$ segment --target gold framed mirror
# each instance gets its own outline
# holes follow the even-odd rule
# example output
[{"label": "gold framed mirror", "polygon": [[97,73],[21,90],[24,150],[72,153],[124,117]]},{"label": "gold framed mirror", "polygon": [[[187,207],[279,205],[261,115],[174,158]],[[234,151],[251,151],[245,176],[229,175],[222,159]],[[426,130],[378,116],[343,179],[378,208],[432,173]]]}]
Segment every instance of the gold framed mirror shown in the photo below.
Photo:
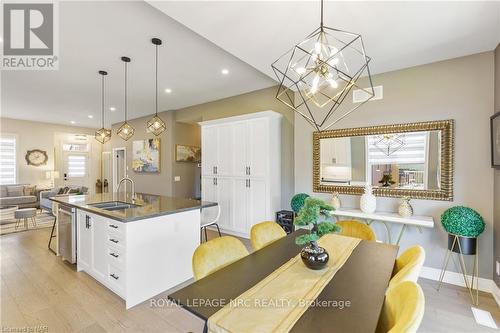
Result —
[{"label": "gold framed mirror", "polygon": [[372,184],[374,195],[385,197],[408,197],[416,199],[423,199],[453,201],[454,145],[454,120],[449,120],[365,127],[314,132],[313,137],[313,191],[325,193],[337,192],[341,194],[358,195],[363,194],[365,184]]}]

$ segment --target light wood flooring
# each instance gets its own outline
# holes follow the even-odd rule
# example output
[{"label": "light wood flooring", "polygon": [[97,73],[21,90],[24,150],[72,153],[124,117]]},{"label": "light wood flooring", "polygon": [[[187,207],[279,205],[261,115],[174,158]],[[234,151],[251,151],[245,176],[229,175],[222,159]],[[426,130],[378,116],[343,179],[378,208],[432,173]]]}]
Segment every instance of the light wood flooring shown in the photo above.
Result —
[{"label": "light wood flooring", "polygon": [[[177,306],[151,307],[151,301],[147,301],[129,310],[125,310],[124,301],[84,273],[77,273],[74,266],[66,264],[46,249],[50,228],[0,236],[1,286],[0,330],[5,332],[9,328],[18,328],[35,327],[40,332],[184,332],[202,332],[204,322]],[[469,296],[465,288],[445,285],[439,293],[435,290],[436,282],[421,278],[420,282],[426,297],[426,311],[420,332],[493,332],[496,331],[476,324],[470,309]],[[500,311],[491,295],[481,292],[479,307],[491,312],[496,321],[500,324]],[[171,291],[167,291],[155,297],[156,300],[165,299]]]}]

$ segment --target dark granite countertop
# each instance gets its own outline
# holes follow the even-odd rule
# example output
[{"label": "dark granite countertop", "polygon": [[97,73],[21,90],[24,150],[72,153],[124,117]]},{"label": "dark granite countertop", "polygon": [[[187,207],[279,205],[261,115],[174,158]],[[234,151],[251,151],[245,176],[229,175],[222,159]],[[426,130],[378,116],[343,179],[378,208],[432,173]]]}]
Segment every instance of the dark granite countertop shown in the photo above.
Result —
[{"label": "dark granite countertop", "polygon": [[[210,202],[205,202],[191,199],[153,195],[149,194],[137,193],[135,202],[133,202],[130,193],[102,193],[104,194],[58,196],[50,198],[53,201],[87,211],[92,213],[123,222],[128,222],[177,213],[192,210],[216,206],[218,203]],[[91,206],[93,204],[106,202],[119,201],[137,205],[137,207],[111,211]]]}]

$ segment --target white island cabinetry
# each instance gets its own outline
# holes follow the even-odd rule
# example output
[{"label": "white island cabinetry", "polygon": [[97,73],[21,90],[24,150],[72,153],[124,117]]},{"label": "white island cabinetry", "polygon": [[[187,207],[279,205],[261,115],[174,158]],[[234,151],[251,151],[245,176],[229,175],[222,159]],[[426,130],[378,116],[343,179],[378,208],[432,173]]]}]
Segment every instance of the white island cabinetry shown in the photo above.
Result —
[{"label": "white island cabinetry", "polygon": [[122,222],[80,209],[77,209],[77,270],[86,272],[126,301],[126,307],[129,308],[146,300],[192,277],[191,261],[193,252],[199,244],[199,231],[200,211],[197,209],[134,221]]}]

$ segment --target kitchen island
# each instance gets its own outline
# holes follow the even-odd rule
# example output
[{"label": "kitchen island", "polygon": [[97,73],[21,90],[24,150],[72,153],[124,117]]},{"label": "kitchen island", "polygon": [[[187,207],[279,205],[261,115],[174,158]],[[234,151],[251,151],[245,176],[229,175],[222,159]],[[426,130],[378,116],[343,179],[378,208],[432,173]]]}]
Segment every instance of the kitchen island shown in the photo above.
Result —
[{"label": "kitchen island", "polygon": [[191,278],[192,278],[192,255],[200,241],[200,209],[218,205],[218,204],[189,199],[143,194],[137,194],[134,199],[127,193],[106,193],[91,195],[79,195],[50,198],[61,206],[73,208],[74,214],[72,220],[76,245],[76,253],[77,271],[84,271],[125,300],[127,309],[144,301]]}]

